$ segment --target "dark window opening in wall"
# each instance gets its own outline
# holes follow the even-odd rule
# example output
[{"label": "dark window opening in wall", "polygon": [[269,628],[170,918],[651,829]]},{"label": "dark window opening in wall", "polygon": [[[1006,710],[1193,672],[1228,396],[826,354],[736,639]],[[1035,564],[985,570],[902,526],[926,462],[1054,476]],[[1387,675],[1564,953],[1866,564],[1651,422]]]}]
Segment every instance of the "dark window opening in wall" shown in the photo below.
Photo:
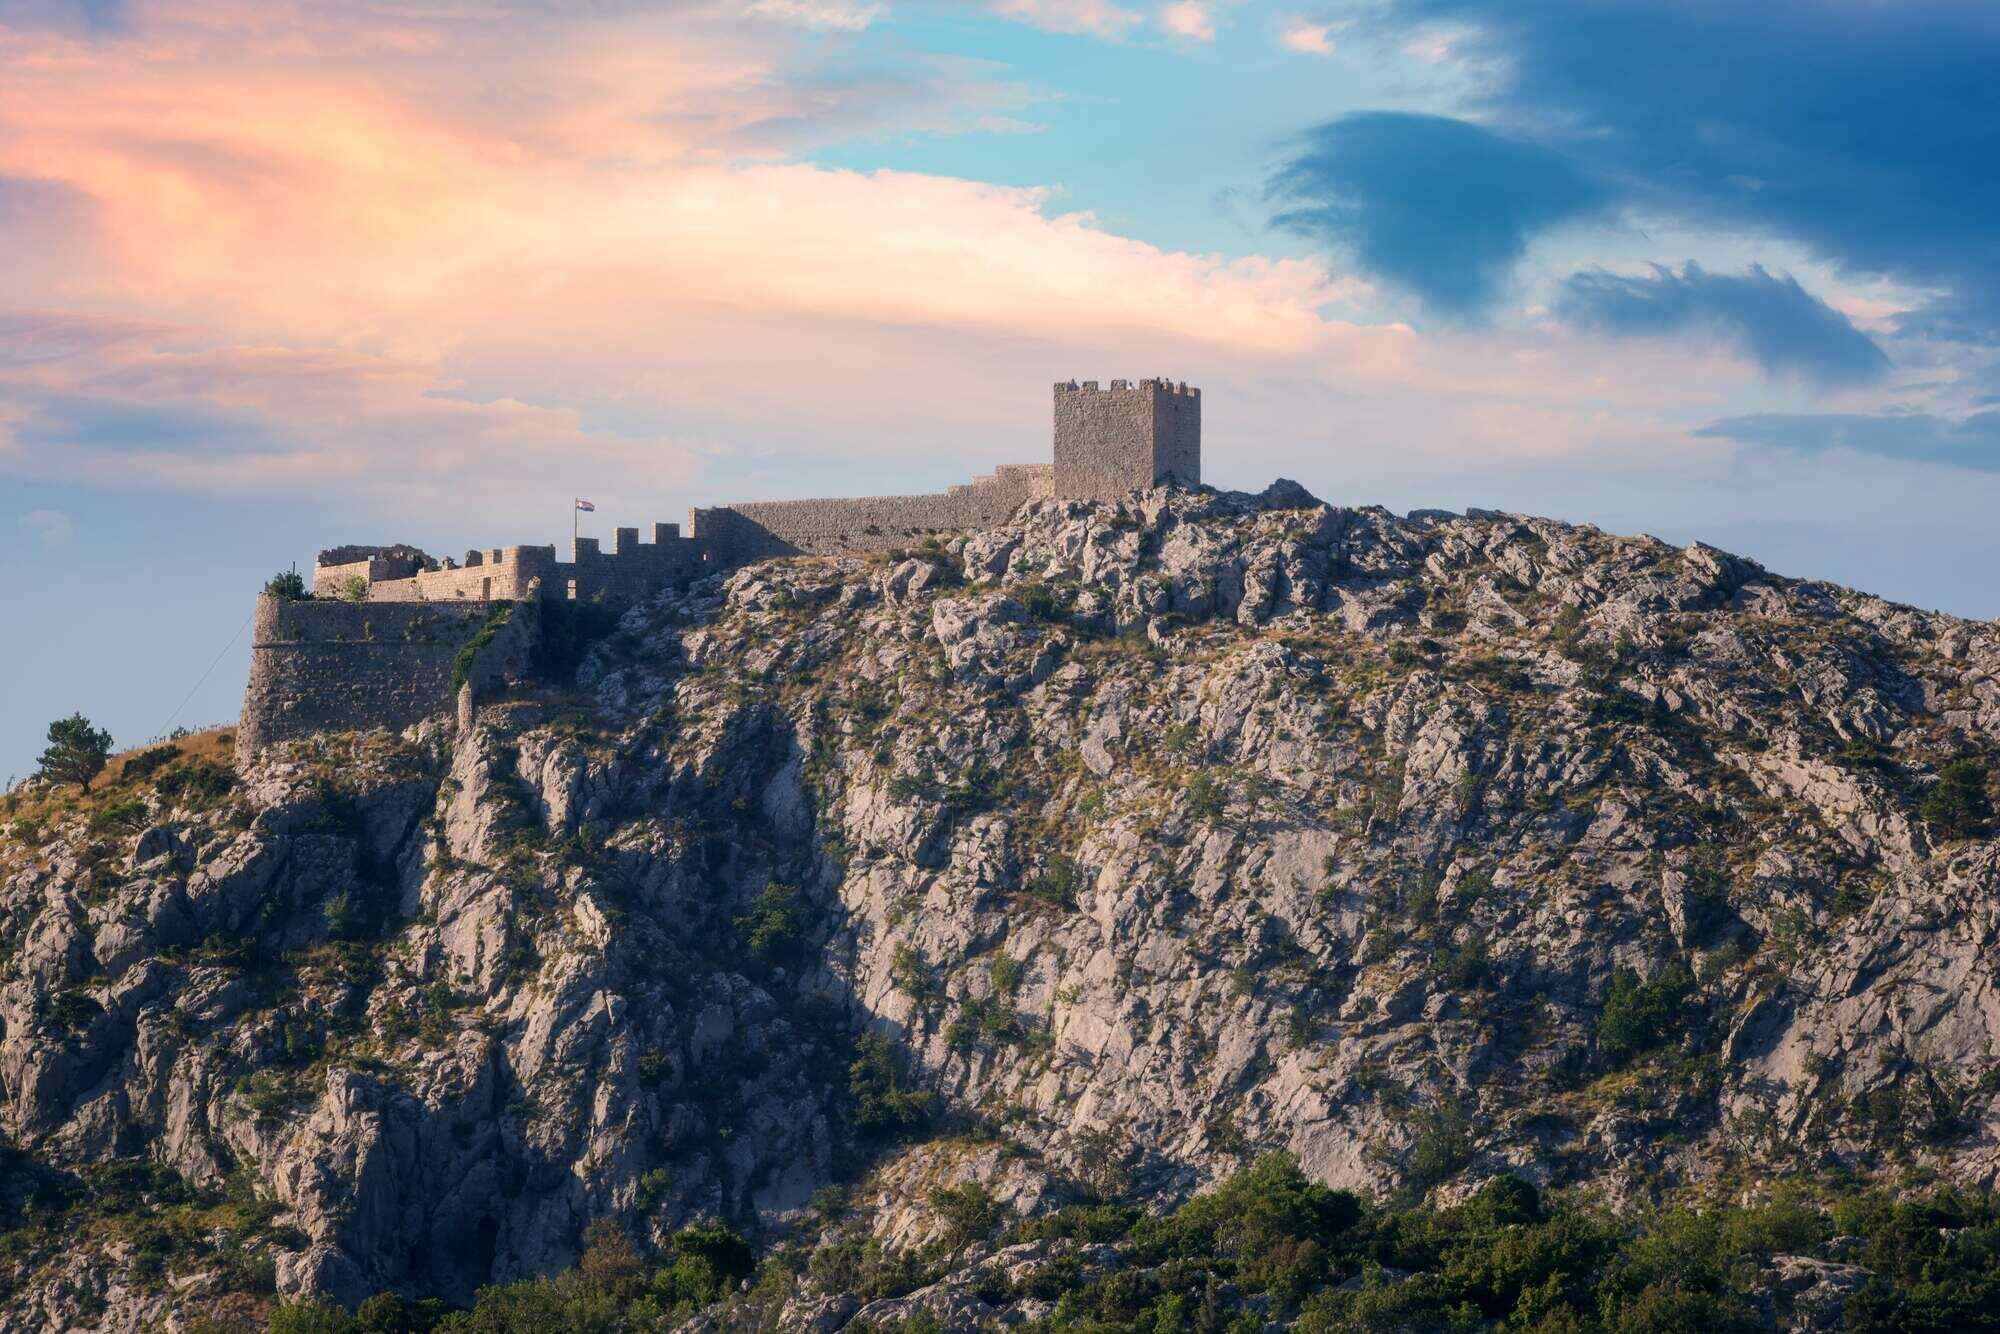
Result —
[{"label": "dark window opening in wall", "polygon": [[491,577],[482,578],[482,600],[491,600]]}]

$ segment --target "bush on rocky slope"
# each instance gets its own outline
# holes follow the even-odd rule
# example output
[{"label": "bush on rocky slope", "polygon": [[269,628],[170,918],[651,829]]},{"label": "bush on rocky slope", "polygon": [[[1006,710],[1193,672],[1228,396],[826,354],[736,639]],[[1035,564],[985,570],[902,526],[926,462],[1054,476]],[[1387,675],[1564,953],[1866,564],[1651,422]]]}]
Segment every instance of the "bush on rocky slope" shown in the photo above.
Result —
[{"label": "bush on rocky slope", "polygon": [[[1519,1177],[1495,1177],[1455,1208],[1376,1207],[1308,1180],[1290,1159],[1274,1154],[1169,1213],[1095,1205],[1061,1210],[965,1254],[963,1236],[940,1238],[930,1262],[866,1288],[878,1301],[848,1321],[846,1329],[915,1331],[988,1325],[1108,1334],[1262,1329],[1273,1320],[1305,1332],[1357,1330],[1724,1331],[1778,1327],[1893,1331],[2000,1330],[2000,1199],[1943,1192],[1899,1201],[1883,1194],[1785,1195],[1758,1206],[1673,1207],[1623,1221],[1567,1200],[1549,1201]],[[794,1251],[771,1256],[754,1281],[690,1323],[692,1312],[728,1285],[686,1281],[684,1255],[662,1268],[642,1265],[621,1237],[603,1231],[576,1272],[483,1291],[470,1311],[454,1314],[384,1296],[351,1315],[319,1304],[280,1310],[269,1325],[278,1334],[502,1334],[770,1328],[788,1313],[854,1298],[801,1272]],[[743,1266],[709,1273],[748,1277]]]}]

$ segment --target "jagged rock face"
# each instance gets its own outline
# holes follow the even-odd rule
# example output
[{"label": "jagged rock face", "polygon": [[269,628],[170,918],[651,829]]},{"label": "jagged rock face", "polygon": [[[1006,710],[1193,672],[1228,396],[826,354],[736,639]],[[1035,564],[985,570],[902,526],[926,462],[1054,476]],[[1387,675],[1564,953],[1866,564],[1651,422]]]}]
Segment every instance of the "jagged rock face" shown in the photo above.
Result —
[{"label": "jagged rock face", "polygon": [[1923,803],[1949,761],[2000,745],[2000,635],[1991,627],[1773,575],[1721,552],[1499,514],[1419,517],[1327,507],[1283,483],[1258,497],[1161,489],[1119,505],[1036,504],[1013,525],[891,562],[799,561],[759,565],[636,610],[586,667],[581,700],[495,711],[468,737],[338,738],[280,755],[205,813],[154,803],[145,828],[108,840],[72,821],[17,852],[0,894],[10,955],[0,996],[0,1116],[14,1145],[57,1165],[142,1153],[199,1183],[247,1170],[295,1230],[277,1257],[281,1291],[444,1293],[569,1263],[587,1221],[609,1216],[645,1240],[704,1216],[778,1228],[862,1165],[847,1077],[855,1029],[892,1035],[930,1085],[1012,1147],[941,1166],[904,1159],[879,1174],[869,1216],[894,1246],[935,1236],[914,1181],[982,1179],[1019,1212],[1055,1207],[1079,1192],[1176,1197],[1274,1147],[1333,1185],[1460,1190],[1500,1169],[1622,1198],[1681,1181],[1840,1164],[1865,1174],[1916,1162],[1978,1185],[2000,1176],[1995,846]]}]

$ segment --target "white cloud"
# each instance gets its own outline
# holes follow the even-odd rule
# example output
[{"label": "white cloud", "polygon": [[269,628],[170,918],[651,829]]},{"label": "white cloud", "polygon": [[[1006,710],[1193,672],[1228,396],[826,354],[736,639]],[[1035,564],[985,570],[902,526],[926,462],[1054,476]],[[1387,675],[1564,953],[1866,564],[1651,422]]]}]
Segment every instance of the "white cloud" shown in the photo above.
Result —
[{"label": "white cloud", "polygon": [[852,3],[848,0],[753,0],[744,11],[749,14],[814,29],[856,31],[864,29],[881,16],[886,7],[880,4]]},{"label": "white cloud", "polygon": [[1283,29],[1280,40],[1284,47],[1296,53],[1323,56],[1332,54],[1336,45],[1330,36],[1331,24],[1314,23],[1301,19],[1294,19]]},{"label": "white cloud", "polygon": [[1402,47],[1404,54],[1428,64],[1441,65],[1454,59],[1459,35],[1452,32],[1430,31],[1409,40]]},{"label": "white cloud", "polygon": [[63,545],[70,541],[74,533],[74,523],[67,513],[54,509],[35,509],[20,516],[19,524],[37,537],[44,546],[51,547]]},{"label": "white cloud", "polygon": [[993,0],[992,9],[1002,16],[1053,32],[1090,35],[1117,39],[1143,20],[1139,12],[1102,0]]},{"label": "white cloud", "polygon": [[1158,20],[1162,27],[1175,36],[1188,40],[1205,42],[1212,41],[1215,36],[1214,18],[1209,6],[1197,0],[1178,0],[1164,6],[1158,11]]}]

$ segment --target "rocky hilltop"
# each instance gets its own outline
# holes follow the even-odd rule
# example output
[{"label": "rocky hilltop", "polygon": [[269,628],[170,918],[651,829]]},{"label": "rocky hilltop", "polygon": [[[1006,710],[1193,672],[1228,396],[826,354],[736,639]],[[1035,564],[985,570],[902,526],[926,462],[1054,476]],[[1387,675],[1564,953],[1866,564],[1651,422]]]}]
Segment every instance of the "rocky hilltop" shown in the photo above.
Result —
[{"label": "rocky hilltop", "polygon": [[[2000,629],[1770,572],[1722,552],[1517,515],[1340,509],[1283,482],[1258,495],[1159,489],[1117,504],[1035,503],[1010,526],[883,558],[771,561],[636,608],[585,660],[574,689],[508,700],[456,737],[446,724],[296,743],[244,773],[169,749],[142,755],[88,799],[15,793],[0,854],[0,1127],[6,1135],[7,1328],[112,1328],[256,1318],[271,1291],[356,1302],[383,1289],[463,1305],[482,1286],[566,1269],[607,1221],[639,1257],[684,1255],[702,1235],[793,1257],[784,1273],[696,1321],[822,1330],[920,1324],[1051,1317],[1050,1264],[1080,1283],[1138,1261],[1070,1220],[1122,1205],[1161,1211],[1225,1182],[1299,1193],[1323,1221],[1351,1198],[1491,1211],[1492,1183],[1617,1214],[1688,1196],[1756,1202],[1777,1182],[1994,1184],[2000,1175],[2000,859],[1986,758],[2000,743]],[[1201,1298],[1239,1320],[1290,1322],[1302,1295],[1237,1279]],[[1838,1296],[1868,1274],[1821,1248],[1791,1288]]]}]

